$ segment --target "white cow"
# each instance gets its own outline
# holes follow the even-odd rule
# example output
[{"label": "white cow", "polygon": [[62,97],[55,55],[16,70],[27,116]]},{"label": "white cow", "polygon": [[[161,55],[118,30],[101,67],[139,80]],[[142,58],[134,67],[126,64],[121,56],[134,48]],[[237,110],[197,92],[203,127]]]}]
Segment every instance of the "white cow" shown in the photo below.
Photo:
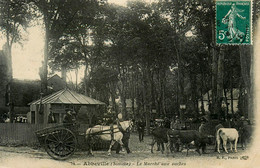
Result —
[{"label": "white cow", "polygon": [[219,154],[220,152],[219,148],[221,141],[222,138],[223,142],[223,146],[225,150],[226,153],[228,153],[226,146],[228,140],[230,143],[230,147],[232,152],[233,150],[233,146],[232,142],[234,142],[234,149],[236,153],[237,151],[237,143],[239,135],[238,136],[238,131],[234,128],[219,128],[216,134],[217,148]]}]

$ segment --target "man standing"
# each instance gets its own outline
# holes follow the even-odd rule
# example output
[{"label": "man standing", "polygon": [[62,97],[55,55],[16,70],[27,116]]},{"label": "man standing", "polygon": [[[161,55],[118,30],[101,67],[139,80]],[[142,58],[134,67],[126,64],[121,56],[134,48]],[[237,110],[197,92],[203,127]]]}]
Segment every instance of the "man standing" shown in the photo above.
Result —
[{"label": "man standing", "polygon": [[[121,131],[123,135],[122,141],[124,146],[125,147],[128,154],[132,152],[130,151],[129,147],[130,131],[129,129],[125,130],[123,130],[119,128],[120,132]],[[122,126],[120,124],[121,121],[122,123],[123,119],[123,118],[121,113],[119,113],[118,116],[118,118],[116,119],[118,127]],[[118,142],[116,149],[116,153],[119,154],[121,147],[121,146]]]},{"label": "man standing", "polygon": [[48,123],[56,123],[53,112],[51,110],[50,113],[48,116]]},{"label": "man standing", "polygon": [[145,122],[140,118],[137,123],[137,129],[139,136],[139,141],[142,142],[143,140],[144,134]]},{"label": "man standing", "polygon": [[[129,143],[130,135],[130,131],[128,128],[127,130],[122,132],[123,134],[122,142],[123,142],[124,147],[125,147],[128,154],[131,153],[131,152],[129,148]],[[119,154],[121,147],[122,146],[118,143],[116,150],[116,153]]]},{"label": "man standing", "polygon": [[65,116],[64,115],[63,123],[66,124],[74,124],[76,121],[75,112],[72,112],[72,110],[67,110],[67,112]]},{"label": "man standing", "polygon": [[170,128],[171,124],[171,123],[169,119],[170,118],[165,117],[164,120],[164,127],[166,128]]}]

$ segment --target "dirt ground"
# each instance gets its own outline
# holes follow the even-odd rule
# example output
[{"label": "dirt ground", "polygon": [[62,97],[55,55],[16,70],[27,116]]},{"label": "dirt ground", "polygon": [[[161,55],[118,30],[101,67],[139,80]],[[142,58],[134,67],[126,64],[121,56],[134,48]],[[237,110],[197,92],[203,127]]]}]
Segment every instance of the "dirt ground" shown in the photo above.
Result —
[{"label": "dirt ground", "polygon": [[241,167],[246,168],[259,167],[256,159],[260,157],[259,153],[254,152],[248,150],[250,149],[242,150],[239,144],[237,153],[232,153],[226,154],[223,152],[219,154],[213,151],[213,146],[208,146],[207,149],[208,154],[204,154],[200,157],[192,148],[190,151],[188,156],[186,156],[186,150],[174,154],[174,158],[172,154],[168,156],[156,150],[156,144],[154,150],[154,154],[150,153],[151,136],[145,136],[144,141],[139,143],[137,133],[132,133],[130,140],[130,148],[132,152],[128,155],[125,151],[117,154],[113,150],[111,156],[107,156],[107,151],[94,151],[94,156],[88,156],[86,151],[78,151],[70,158],[64,161],[59,161],[51,159],[43,149],[35,149],[28,147],[0,147],[0,168],[31,168],[29,167],[38,168],[58,168],[60,167],[65,168],[70,167],[74,168],[83,167],[144,167],[195,167],[212,168],[233,167],[237,168]]}]

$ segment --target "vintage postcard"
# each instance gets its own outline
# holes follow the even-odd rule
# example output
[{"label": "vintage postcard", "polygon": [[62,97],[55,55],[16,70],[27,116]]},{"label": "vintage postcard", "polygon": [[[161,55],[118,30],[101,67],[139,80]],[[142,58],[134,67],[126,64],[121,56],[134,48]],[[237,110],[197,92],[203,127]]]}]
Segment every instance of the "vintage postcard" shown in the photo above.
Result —
[{"label": "vintage postcard", "polygon": [[260,164],[260,116],[258,112],[260,108],[260,74],[260,0],[65,0],[0,0],[0,168],[84,168],[109,167],[124,168],[128,167],[145,168],[258,168]]}]

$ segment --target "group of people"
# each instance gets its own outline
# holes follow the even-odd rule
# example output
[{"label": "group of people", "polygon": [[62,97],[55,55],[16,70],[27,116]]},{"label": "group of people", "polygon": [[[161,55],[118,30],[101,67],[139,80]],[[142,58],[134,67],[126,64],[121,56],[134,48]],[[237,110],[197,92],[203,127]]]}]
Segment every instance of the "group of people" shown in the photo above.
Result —
[{"label": "group of people", "polygon": [[[163,118],[165,119],[156,120],[155,123],[155,127],[167,128],[175,130],[182,130],[182,124],[178,118],[171,122],[172,121],[167,118]],[[137,119],[135,123],[137,132],[138,132],[139,137],[139,141],[142,142],[144,141],[144,137],[146,124],[145,119],[141,117]],[[67,110],[67,112],[63,119],[63,123],[65,124],[69,124],[77,122],[76,121],[76,115],[75,111],[71,110]],[[118,129],[122,132],[123,136],[122,141],[127,153],[129,153],[131,152],[129,147],[130,131],[131,130],[122,130]],[[119,113],[113,123],[110,124],[113,125],[117,124],[116,125],[120,126],[120,122],[124,121],[123,120],[123,117],[121,113]],[[118,143],[116,147],[116,153],[118,154],[121,150],[121,145]],[[199,132],[202,132],[202,128],[205,123],[205,121],[203,121],[199,129]],[[246,122],[246,120],[243,120],[243,117],[240,119],[244,121],[242,122]],[[158,148],[160,151],[160,146],[158,143]],[[203,152],[205,152],[205,148],[203,148]]]},{"label": "group of people", "polygon": [[76,112],[72,110],[67,110],[67,112],[63,119],[63,123],[66,124],[72,124],[76,123]]},{"label": "group of people", "polygon": [[[171,128],[176,126],[177,127],[179,126],[179,122],[173,123],[175,122],[171,122],[171,120],[166,117],[163,119],[155,119],[154,124],[155,129],[157,127]],[[144,136],[146,124],[145,119],[140,117],[140,119],[139,117],[136,123],[136,129],[138,133],[139,137],[139,141],[142,142],[144,141]],[[178,121],[180,120],[175,120]],[[175,126],[172,126],[173,125]]]},{"label": "group of people", "polygon": [[[66,113],[63,118],[62,123],[65,124],[72,124],[76,123],[76,112],[73,110],[70,109],[66,110]],[[57,123],[56,119],[53,112],[51,110],[48,116],[48,123]]]},{"label": "group of people", "polygon": [[0,118],[0,123],[9,123],[10,121],[10,117],[9,119],[8,114],[4,113]]}]

